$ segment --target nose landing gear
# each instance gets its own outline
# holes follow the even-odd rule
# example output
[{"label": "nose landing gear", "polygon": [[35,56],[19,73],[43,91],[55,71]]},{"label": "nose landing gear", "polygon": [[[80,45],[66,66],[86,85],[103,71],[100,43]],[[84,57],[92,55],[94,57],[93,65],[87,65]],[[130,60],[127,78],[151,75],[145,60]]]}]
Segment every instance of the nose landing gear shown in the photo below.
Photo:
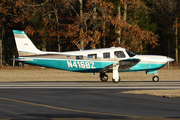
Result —
[{"label": "nose landing gear", "polygon": [[158,73],[154,73],[153,79],[152,77],[153,82],[158,82],[159,80]]}]

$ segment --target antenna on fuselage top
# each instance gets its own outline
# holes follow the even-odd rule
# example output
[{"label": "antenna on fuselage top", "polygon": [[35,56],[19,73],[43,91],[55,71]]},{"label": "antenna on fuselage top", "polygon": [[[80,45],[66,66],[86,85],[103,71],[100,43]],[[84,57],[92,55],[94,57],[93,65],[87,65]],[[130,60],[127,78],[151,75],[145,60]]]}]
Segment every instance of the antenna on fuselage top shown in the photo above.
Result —
[{"label": "antenna on fuselage top", "polygon": [[81,51],[82,51],[80,47],[74,42],[74,43],[80,50]]}]

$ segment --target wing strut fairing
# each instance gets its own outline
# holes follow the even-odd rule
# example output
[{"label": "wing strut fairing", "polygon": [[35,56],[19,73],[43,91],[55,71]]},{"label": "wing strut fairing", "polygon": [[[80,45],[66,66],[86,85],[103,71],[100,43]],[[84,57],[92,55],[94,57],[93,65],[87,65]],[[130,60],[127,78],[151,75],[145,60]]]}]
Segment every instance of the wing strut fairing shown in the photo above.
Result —
[{"label": "wing strut fairing", "polygon": [[133,66],[140,62],[140,59],[135,58],[132,58],[128,59],[121,60],[118,62],[117,60],[117,62],[106,67],[100,70],[100,72],[105,72],[103,73],[108,72],[112,72],[114,67],[118,66],[118,71],[128,70],[129,69]]}]

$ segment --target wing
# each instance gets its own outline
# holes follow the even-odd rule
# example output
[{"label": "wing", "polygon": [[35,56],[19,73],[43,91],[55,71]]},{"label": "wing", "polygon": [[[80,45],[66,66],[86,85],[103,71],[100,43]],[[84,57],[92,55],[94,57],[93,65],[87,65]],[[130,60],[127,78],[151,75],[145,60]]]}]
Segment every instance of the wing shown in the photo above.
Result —
[{"label": "wing", "polygon": [[113,66],[115,66],[119,65],[118,71],[128,70],[129,69],[133,66],[140,62],[140,59],[134,58],[130,58],[132,59],[128,59],[120,60],[120,61],[105,67],[105,68],[102,69],[98,72],[112,72],[113,68]]}]

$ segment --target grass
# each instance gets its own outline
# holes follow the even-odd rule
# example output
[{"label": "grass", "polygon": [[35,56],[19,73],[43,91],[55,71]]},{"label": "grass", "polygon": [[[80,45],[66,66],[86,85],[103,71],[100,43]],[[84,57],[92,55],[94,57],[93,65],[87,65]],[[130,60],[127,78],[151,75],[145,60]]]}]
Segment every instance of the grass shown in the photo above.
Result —
[{"label": "grass", "polygon": [[[21,67],[19,70],[18,67],[13,67],[7,66],[5,67],[0,68],[0,82],[15,82],[19,81],[23,82],[30,81],[100,81],[99,77],[99,73],[96,73],[94,76],[93,73],[81,73],[71,72],[46,68],[31,66]],[[129,91],[123,92],[121,93],[132,94],[142,94],[159,96],[172,97],[179,98],[180,96],[180,90],[136,90],[134,91]],[[119,73],[120,77],[121,77],[121,81],[141,81],[139,82],[148,81],[152,81],[153,74],[148,75],[143,72],[128,72],[124,73]],[[165,68],[158,71],[160,81],[180,81],[180,69],[171,69],[169,70]],[[108,73],[109,79],[110,81],[112,77],[112,73]]]},{"label": "grass", "polygon": [[166,98],[172,97],[177,98],[179,98],[180,96],[180,89],[177,89],[173,90],[141,90],[127,91],[122,92],[120,93],[131,94],[140,94],[151,95],[158,96],[162,96]]}]

